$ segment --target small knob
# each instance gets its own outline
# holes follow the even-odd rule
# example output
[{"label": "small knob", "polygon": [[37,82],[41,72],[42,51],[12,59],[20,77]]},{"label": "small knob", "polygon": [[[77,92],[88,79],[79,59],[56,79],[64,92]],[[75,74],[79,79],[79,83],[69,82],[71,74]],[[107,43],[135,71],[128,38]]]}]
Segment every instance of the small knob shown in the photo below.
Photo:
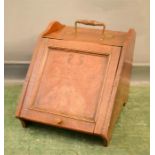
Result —
[{"label": "small knob", "polygon": [[61,124],[63,121],[62,120],[58,118],[57,120],[56,118],[56,124]]}]

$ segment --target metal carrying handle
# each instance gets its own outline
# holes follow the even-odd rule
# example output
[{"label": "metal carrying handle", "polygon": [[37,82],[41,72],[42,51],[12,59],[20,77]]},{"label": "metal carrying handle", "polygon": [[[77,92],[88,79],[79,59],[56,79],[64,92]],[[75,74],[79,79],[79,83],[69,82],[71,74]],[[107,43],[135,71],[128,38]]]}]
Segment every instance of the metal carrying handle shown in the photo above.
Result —
[{"label": "metal carrying handle", "polygon": [[104,33],[106,27],[104,23],[93,20],[79,20],[75,21],[75,31],[77,34],[77,24],[81,24],[95,26],[103,26],[103,27],[102,33]]}]

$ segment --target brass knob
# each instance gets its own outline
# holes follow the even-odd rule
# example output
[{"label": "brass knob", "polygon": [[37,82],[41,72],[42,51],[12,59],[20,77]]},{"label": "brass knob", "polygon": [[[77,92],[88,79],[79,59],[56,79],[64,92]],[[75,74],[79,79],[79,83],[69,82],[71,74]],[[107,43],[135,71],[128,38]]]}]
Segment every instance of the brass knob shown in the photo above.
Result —
[{"label": "brass knob", "polygon": [[56,120],[56,124],[61,124],[63,121],[61,119],[57,118]]}]

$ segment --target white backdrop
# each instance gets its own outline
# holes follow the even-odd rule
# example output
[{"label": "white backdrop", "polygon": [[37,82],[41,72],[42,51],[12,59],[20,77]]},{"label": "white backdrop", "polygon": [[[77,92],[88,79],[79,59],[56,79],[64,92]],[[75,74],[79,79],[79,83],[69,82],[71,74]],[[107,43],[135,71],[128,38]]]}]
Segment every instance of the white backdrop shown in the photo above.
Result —
[{"label": "white backdrop", "polygon": [[5,0],[5,60],[25,61],[30,60],[35,43],[38,36],[46,27],[51,20],[56,20],[60,21],[65,24],[72,25],[76,19],[92,19],[100,21],[105,22],[107,26],[107,29],[122,31],[128,31],[129,28],[133,28],[136,30],[137,34],[136,44],[134,58],[134,63],[149,63],[149,0]]}]

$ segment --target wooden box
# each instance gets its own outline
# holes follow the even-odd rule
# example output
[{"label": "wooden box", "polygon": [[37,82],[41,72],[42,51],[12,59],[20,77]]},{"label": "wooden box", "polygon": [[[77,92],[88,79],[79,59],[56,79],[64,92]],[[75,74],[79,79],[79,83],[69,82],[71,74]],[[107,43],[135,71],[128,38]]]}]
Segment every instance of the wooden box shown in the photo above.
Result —
[{"label": "wooden box", "polygon": [[[105,30],[105,25],[101,22],[82,20],[75,21],[75,27],[67,26],[56,21],[49,24],[49,25],[39,38],[33,56],[25,81],[23,89],[16,113],[16,117],[20,119],[24,127],[28,121],[33,121],[55,126],[79,131],[101,136],[104,140],[104,144],[107,145],[111,137],[112,130],[121,110],[122,106],[127,102],[129,89],[129,84],[132,66],[133,52],[135,40],[135,32],[132,28],[127,32],[118,32],[109,30]],[[102,26],[103,29],[97,29],[77,27],[78,24],[83,24],[93,26]]]}]

